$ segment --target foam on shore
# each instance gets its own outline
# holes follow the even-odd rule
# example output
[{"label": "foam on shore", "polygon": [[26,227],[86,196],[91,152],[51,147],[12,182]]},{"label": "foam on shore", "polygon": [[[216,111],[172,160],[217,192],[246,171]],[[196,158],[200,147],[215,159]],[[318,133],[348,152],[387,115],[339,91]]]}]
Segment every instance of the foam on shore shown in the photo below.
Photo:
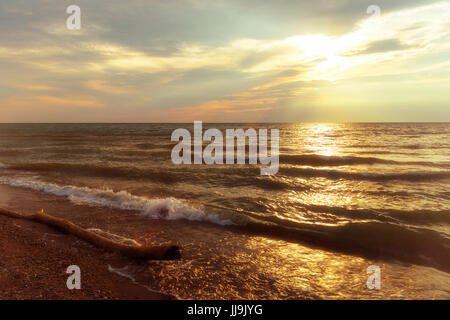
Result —
[{"label": "foam on shore", "polygon": [[0,183],[12,186],[30,189],[51,194],[58,196],[65,197],[74,204],[81,205],[107,207],[124,210],[137,211],[150,218],[157,219],[175,220],[184,219],[194,221],[205,221],[215,223],[221,225],[232,225],[231,221],[222,219],[216,214],[210,214],[198,209],[192,207],[184,201],[175,198],[151,199],[141,196],[133,195],[126,191],[116,191],[109,189],[100,189],[67,185],[62,186],[57,184],[43,181],[33,177],[0,177]]}]

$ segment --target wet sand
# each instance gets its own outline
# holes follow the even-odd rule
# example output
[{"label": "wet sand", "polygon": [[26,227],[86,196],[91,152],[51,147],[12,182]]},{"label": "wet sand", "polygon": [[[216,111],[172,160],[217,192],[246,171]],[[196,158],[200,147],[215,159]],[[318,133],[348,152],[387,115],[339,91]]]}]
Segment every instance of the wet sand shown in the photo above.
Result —
[{"label": "wet sand", "polygon": [[[27,189],[0,185],[0,208],[31,215],[42,208],[50,215],[68,220],[84,228],[97,228],[149,245],[160,245],[168,242],[180,245],[182,249],[181,259],[170,261],[139,261],[101,250],[73,236],[64,235],[46,226],[31,221],[0,216],[0,299],[165,299],[169,297],[149,291],[143,286],[150,287],[166,294],[173,294],[182,299],[399,299],[448,299],[450,285],[448,273],[427,267],[375,260],[328,251],[302,244],[264,237],[244,234],[217,225],[181,220],[150,219],[137,213],[93,206],[77,205],[65,198]],[[71,291],[66,288],[67,277],[66,268],[74,264],[80,266],[82,273],[82,291]],[[382,290],[369,290],[366,285],[367,277],[366,268],[371,265],[380,265],[382,276]],[[108,265],[123,273],[124,277],[108,271]]]},{"label": "wet sand", "polygon": [[[134,284],[131,280],[112,273],[108,271],[108,266],[112,261],[116,264],[126,264],[131,263],[126,258],[117,256],[94,247],[70,235],[62,234],[48,227],[34,222],[0,216],[0,299],[143,299],[160,300],[171,299],[171,297],[148,290],[142,286]],[[81,290],[69,290],[66,285],[67,278],[71,275],[66,273],[67,267],[71,265],[78,265],[81,270]]]}]

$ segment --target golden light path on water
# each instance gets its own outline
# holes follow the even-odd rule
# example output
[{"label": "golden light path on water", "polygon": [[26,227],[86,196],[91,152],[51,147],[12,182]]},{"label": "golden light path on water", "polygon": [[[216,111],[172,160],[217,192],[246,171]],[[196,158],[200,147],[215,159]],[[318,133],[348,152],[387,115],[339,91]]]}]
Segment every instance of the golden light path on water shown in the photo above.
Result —
[{"label": "golden light path on water", "polygon": [[[218,243],[218,247],[231,247],[235,249],[222,256],[215,256],[216,248],[206,248],[208,259],[197,265],[196,260],[187,259],[174,262],[153,262],[149,268],[151,272],[157,271],[157,284],[159,289],[169,291],[175,288],[181,297],[216,299],[231,297],[235,299],[402,299],[441,299],[450,296],[450,279],[446,273],[432,268],[406,264],[373,260],[324,250],[296,243],[256,236],[252,236],[238,239],[234,236],[225,237]],[[371,265],[379,266],[381,271],[381,290],[368,290],[367,285],[367,268]],[[239,280],[230,278],[229,273],[239,275]]]},{"label": "golden light path on water", "polygon": [[[307,152],[316,155],[325,157],[339,156],[341,152],[339,144],[346,145],[349,143],[343,138],[341,139],[337,131],[345,129],[345,124],[310,123],[312,124],[301,124],[287,143],[288,145],[302,145]],[[320,187],[316,192],[307,192],[292,190],[286,193],[282,199],[278,199],[279,207],[284,203],[289,204],[296,203],[300,205],[308,204],[333,207],[337,202],[343,206],[356,206],[359,200],[358,194],[346,194],[341,191],[344,189],[344,181],[335,181],[324,178],[319,178],[317,182]],[[305,211],[292,213],[296,218],[306,222],[313,221],[317,224],[330,225],[326,221],[318,222],[316,214],[310,214]],[[308,178],[297,177],[295,179],[298,184],[308,183]],[[354,183],[351,188],[357,189],[358,185]],[[337,221],[332,223],[342,223],[347,220]],[[310,166],[300,166],[303,168],[313,168]],[[323,167],[323,169],[333,169],[329,167]],[[349,186],[346,186],[348,191]]]},{"label": "golden light path on water", "polygon": [[[113,263],[114,268],[123,268],[141,284],[151,284],[152,288],[187,299],[281,299],[446,298],[450,297],[446,242],[450,233],[448,215],[448,164],[448,125],[392,124],[351,124],[303,123],[299,124],[272,124],[272,128],[280,128],[280,169],[276,176],[259,176],[259,168],[252,166],[174,166],[170,164],[170,131],[179,126],[112,126],[75,127],[67,134],[64,128],[43,127],[42,132],[33,140],[35,128],[22,128],[24,137],[17,138],[14,130],[4,144],[5,154],[21,147],[18,158],[4,156],[0,162],[28,171],[4,169],[5,178],[27,188],[1,192],[0,202],[12,203],[11,209],[21,211],[30,203],[29,212],[35,212],[44,202],[48,212],[80,224],[94,227],[144,243],[155,244],[169,242],[180,244],[184,253],[178,261],[157,261],[142,265],[124,265]],[[187,206],[174,211],[178,218],[171,220],[155,218],[153,203],[162,199],[169,205],[174,205],[172,198],[183,202]],[[382,291],[367,290],[367,267],[373,264],[381,267]],[[193,221],[187,220],[191,207],[202,211],[202,218],[217,214],[222,219],[234,219],[238,226],[222,226],[217,220]],[[266,222],[275,222],[275,227],[266,228]],[[54,136],[47,137],[50,129],[56,131]],[[213,124],[223,130],[229,125]],[[125,138],[117,139],[117,132]]]},{"label": "golden light path on water", "polygon": [[[450,295],[450,280],[447,274],[430,268],[373,261],[358,257],[330,252],[304,246],[297,244],[259,237],[254,237],[249,240],[248,247],[264,253],[255,262],[262,271],[269,277],[278,279],[277,288],[295,288],[299,294],[318,294],[319,298],[340,299],[347,299],[352,296],[368,299],[386,298],[391,299],[403,299],[413,296],[417,297],[440,298]],[[366,284],[368,277],[366,269],[371,264],[380,266],[382,278],[382,291],[369,290]],[[445,288],[446,282],[448,290],[440,290],[437,288]]]},{"label": "golden light path on water", "polygon": [[308,137],[304,139],[305,147],[310,149],[312,153],[325,156],[331,156],[339,154],[339,150],[336,144],[336,139],[333,135],[335,131],[337,124],[312,124],[305,127],[298,131],[299,136],[300,135]]}]

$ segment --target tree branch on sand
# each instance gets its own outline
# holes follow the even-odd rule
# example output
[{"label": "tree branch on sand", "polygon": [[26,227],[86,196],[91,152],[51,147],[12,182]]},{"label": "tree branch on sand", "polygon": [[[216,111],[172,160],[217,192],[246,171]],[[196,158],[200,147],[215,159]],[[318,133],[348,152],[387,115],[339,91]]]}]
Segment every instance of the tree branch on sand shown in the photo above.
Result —
[{"label": "tree branch on sand", "polygon": [[38,213],[31,215],[26,215],[0,208],[0,214],[8,217],[33,221],[49,226],[65,233],[74,235],[81,239],[86,241],[100,248],[110,251],[119,253],[128,256],[132,258],[154,260],[172,260],[180,257],[180,248],[174,245],[144,246],[129,245],[117,242],[82,228],[67,220],[61,218],[57,218],[46,214],[42,208]]}]

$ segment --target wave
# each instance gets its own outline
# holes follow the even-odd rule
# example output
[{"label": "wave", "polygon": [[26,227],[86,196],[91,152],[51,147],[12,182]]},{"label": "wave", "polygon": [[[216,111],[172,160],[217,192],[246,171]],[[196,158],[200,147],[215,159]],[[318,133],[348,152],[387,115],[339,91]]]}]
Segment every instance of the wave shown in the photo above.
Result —
[{"label": "wave", "polygon": [[153,143],[138,143],[134,145],[137,148],[145,150],[158,149],[162,149],[170,151],[176,144],[177,143],[161,143],[157,144]]},{"label": "wave", "polygon": [[[143,168],[126,166],[106,166],[102,164],[78,164],[53,162],[49,163],[24,163],[8,164],[7,169],[37,172],[58,172],[70,175],[109,178],[115,179],[120,178],[143,181],[153,181],[169,185],[182,182],[194,184],[209,181],[215,185],[236,187],[241,186],[255,186],[262,189],[273,190],[284,190],[289,189],[302,190],[306,187],[289,181],[289,177],[315,178],[325,178],[331,180],[337,180],[341,179],[363,181],[374,181],[381,182],[399,180],[413,182],[423,182],[450,179],[450,171],[446,170],[434,171],[415,171],[379,173],[369,172],[354,172],[335,169],[285,166],[281,166],[277,175],[269,179],[259,176],[259,166],[205,166],[186,166],[164,170],[154,167]],[[214,177],[213,182],[210,177]]]},{"label": "wave", "polygon": [[110,189],[97,189],[86,187],[80,187],[68,185],[63,186],[52,183],[42,181],[32,177],[0,177],[0,183],[6,184],[12,186],[25,188],[43,192],[67,198],[68,200],[77,205],[82,205],[106,207],[123,210],[136,211],[149,218],[158,219],[174,220],[183,219],[194,221],[205,221],[223,225],[232,225],[231,220],[222,219],[216,214],[208,214],[201,210],[191,207],[186,203],[178,199],[173,198],[157,199],[151,199],[144,197],[133,195],[126,191],[121,191],[117,192]]},{"label": "wave", "polygon": [[39,151],[47,153],[54,153],[58,154],[61,153],[69,155],[71,154],[82,155],[87,154],[85,155],[96,154],[101,153],[102,151],[101,146],[100,148],[90,147],[75,147],[73,146],[67,147],[67,145],[63,145],[65,146],[48,146],[44,148],[42,147],[35,148]]},{"label": "wave", "polygon": [[[177,220],[182,219],[203,222],[210,222],[231,228],[238,232],[288,240],[314,246],[318,246],[334,251],[363,256],[376,259],[392,259],[422,265],[430,266],[450,273],[450,239],[442,233],[422,227],[412,227],[401,224],[397,219],[405,218],[405,214],[401,212],[390,212],[391,218],[383,221],[351,222],[334,226],[298,222],[277,217],[273,215],[267,216],[261,216],[253,213],[240,211],[231,216],[232,220],[224,218],[215,213],[211,214],[193,207],[183,201],[174,198],[154,199],[133,195],[126,191],[117,192],[110,189],[98,189],[66,185],[62,186],[52,183],[42,181],[34,177],[0,177],[0,183],[16,187],[26,188],[64,197],[76,205],[82,205],[106,207],[122,210],[134,211],[153,219]],[[370,213],[368,218],[374,217],[375,213]],[[422,211],[419,216],[427,213]]]},{"label": "wave", "polygon": [[134,179],[134,180],[141,179],[147,179],[168,184],[177,182],[180,178],[177,172],[169,172],[166,170],[161,170],[156,168],[152,169],[151,168],[143,169],[121,166],[107,166],[99,164],[83,164],[61,163],[52,162],[50,163],[43,162],[41,163],[20,163],[12,164],[7,168],[15,170],[47,172],[62,172],[67,174],[80,175],[84,175],[94,177],[107,177],[116,178],[118,177]]},{"label": "wave", "polygon": [[352,222],[336,226],[328,226],[313,224],[300,223],[271,216],[262,218],[263,217],[250,218],[244,226],[239,227],[246,233],[251,233],[288,240],[349,254],[362,256],[372,259],[380,259],[400,261],[432,267],[450,273],[450,239],[445,235],[439,232],[424,228],[410,227],[388,222],[373,221],[367,222]]},{"label": "wave", "polygon": [[[289,182],[288,179],[276,178],[272,176],[261,176],[255,175],[253,179],[246,179],[243,184],[247,183],[247,185],[255,185],[259,188],[266,190],[271,190],[280,191],[287,190],[304,191],[308,189],[308,187],[301,184]],[[236,178],[234,181],[234,186],[240,185],[239,184]]]},{"label": "wave", "polygon": [[280,164],[304,165],[313,166],[338,166],[361,165],[390,164],[388,165],[408,165],[427,166],[443,168],[450,168],[450,163],[438,163],[423,161],[397,161],[380,158],[372,157],[344,156],[326,156],[314,154],[280,154]]},{"label": "wave", "polygon": [[[108,271],[122,277],[132,281],[134,284],[142,287],[153,293],[163,294],[163,293],[154,289],[147,285],[141,283],[136,280],[130,267],[126,266],[122,268],[115,268],[108,264]],[[180,300],[177,296],[171,295],[169,295],[175,299]]]},{"label": "wave", "polygon": [[354,220],[360,220],[364,219],[373,220],[384,222],[403,223],[422,226],[426,225],[445,224],[450,224],[450,210],[409,210],[387,209],[350,209],[343,207],[336,207],[324,205],[303,205],[304,209],[310,211],[320,213],[330,213],[339,217],[345,217]]},{"label": "wave", "polygon": [[[428,211],[416,211],[413,217],[407,217],[407,211],[388,210],[383,214],[379,212],[358,210],[346,210],[359,218],[366,218],[373,221],[355,221],[332,225],[294,221],[273,215],[262,215],[250,212],[219,206],[212,206],[213,208],[232,211],[236,213],[233,217],[234,226],[229,227],[234,230],[246,234],[276,238],[344,253],[366,257],[372,259],[382,259],[392,261],[399,261],[432,267],[450,273],[450,240],[447,234],[432,230],[422,226],[404,225],[401,220],[410,221],[416,217],[423,222],[427,214],[432,215],[438,213],[433,220],[437,223],[449,222],[448,215],[449,211],[432,212]],[[321,206],[321,210],[329,210],[333,213],[346,209],[336,208]],[[360,217],[362,212],[365,217]]]},{"label": "wave", "polygon": [[[135,181],[140,180],[159,182],[168,185],[181,182],[188,183],[198,183],[208,181],[210,174],[219,174],[214,176],[214,183],[233,187],[245,185],[256,185],[264,189],[282,189],[289,188],[290,184],[286,182],[277,181],[273,179],[264,179],[260,176],[258,167],[238,166],[221,166],[217,167],[209,166],[187,166],[171,168],[171,170],[161,170],[161,168],[147,168],[127,167],[122,165],[108,166],[93,163],[77,164],[58,162],[43,162],[39,163],[18,163],[9,165],[8,169],[23,171],[40,172],[57,172],[70,175],[109,178],[119,178],[130,179]],[[203,169],[199,173],[198,169]],[[249,175],[253,179],[248,179]],[[233,175],[233,179],[229,178]]]},{"label": "wave", "polygon": [[344,156],[326,156],[314,154],[280,154],[280,163],[300,165],[323,166],[334,166],[351,165],[366,164],[370,165],[375,164],[396,164],[397,162],[380,158],[368,157]]},{"label": "wave", "polygon": [[354,172],[335,170],[291,167],[281,167],[279,170],[279,174],[297,177],[321,177],[329,179],[365,180],[374,181],[405,180],[403,181],[430,181],[446,179],[450,179],[450,171],[413,171],[397,173],[381,173],[359,172]]},{"label": "wave", "polygon": [[24,150],[8,149],[10,150],[5,149],[7,150],[0,150],[0,156],[7,157],[13,157],[21,155],[22,155],[26,152]]}]

